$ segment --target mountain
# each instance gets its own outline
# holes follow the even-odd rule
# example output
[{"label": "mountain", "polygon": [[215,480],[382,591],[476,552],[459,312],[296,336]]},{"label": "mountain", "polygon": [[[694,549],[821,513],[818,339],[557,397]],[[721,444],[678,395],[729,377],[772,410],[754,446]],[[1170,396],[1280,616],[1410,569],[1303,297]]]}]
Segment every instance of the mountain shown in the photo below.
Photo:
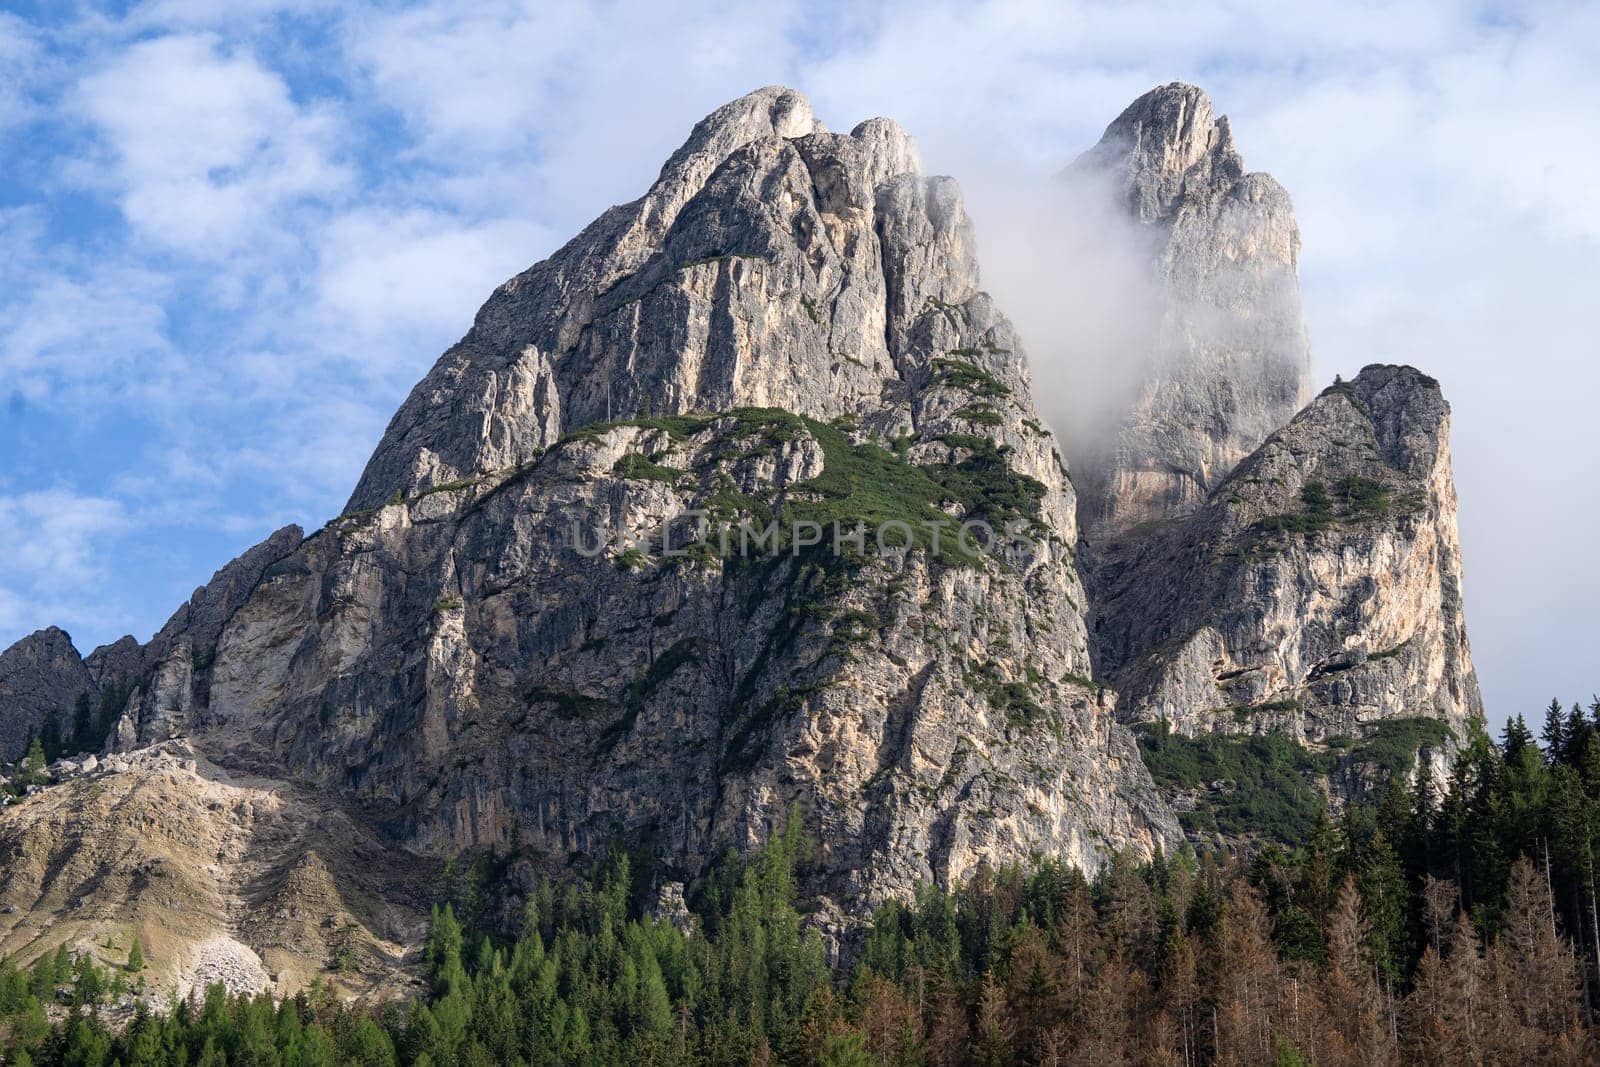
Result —
[{"label": "mountain", "polygon": [[1116,214],[1130,221],[1149,276],[1152,321],[1144,349],[1117,355],[1133,365],[1125,407],[1109,433],[1074,461],[1083,487],[1079,513],[1091,539],[1194,510],[1246,455],[1293,416],[1310,397],[1310,360],[1298,283],[1299,235],[1288,194],[1270,175],[1246,172],[1226,117],[1215,117],[1208,95],[1196,87],[1175,83],[1154,89],[1131,104],[1065,174],[1075,210]]},{"label": "mountain", "polygon": [[1436,716],[1458,729],[1482,713],[1462,611],[1460,552],[1448,444],[1449,411],[1436,381],[1408,367],[1372,365],[1351,382],[1334,384],[1239,465],[1194,514],[1110,544],[1099,564],[1096,634],[1101,668],[1122,694],[1124,715],[1146,722],[1164,718],[1177,732],[1291,730],[1300,740],[1326,740],[1374,719],[1412,715]]},{"label": "mountain", "polygon": [[[145,645],[127,637],[80,660],[60,631],[31,637],[0,659],[0,719],[18,739],[86,694],[106,743],[98,756],[56,765],[60,780],[1,811],[0,945],[27,954],[66,939],[102,947],[161,932],[155,970],[181,988],[221,969],[247,987],[297,988],[322,966],[348,991],[404,983],[429,891],[456,857],[499,855],[513,889],[585,874],[612,849],[627,849],[670,902],[726,849],[749,850],[795,817],[816,845],[805,871],[811,923],[841,945],[879,903],[1047,854],[1090,871],[1176,848],[1187,796],[1147,747],[1152,722],[1184,736],[1268,728],[1321,750],[1418,717],[1457,728],[1478,709],[1461,614],[1446,408],[1434,383],[1408,368],[1371,368],[1293,414],[1306,382],[1287,197],[1265,176],[1247,175],[1200,91],[1172,85],[1140,99],[1078,165],[1117,179],[1116,209],[1157,234],[1166,305],[1117,449],[1081,499],[1036,408],[1022,341],[980,284],[974,233],[954,180],[922,175],[911,137],[884,118],[831,134],[792,89],[759,89],[703,119],[641,199],[609,210],[552,256],[502,285],[394,415],[342,514],[309,535],[289,526],[222,569]],[[1429,732],[1389,769],[1408,772]]]}]

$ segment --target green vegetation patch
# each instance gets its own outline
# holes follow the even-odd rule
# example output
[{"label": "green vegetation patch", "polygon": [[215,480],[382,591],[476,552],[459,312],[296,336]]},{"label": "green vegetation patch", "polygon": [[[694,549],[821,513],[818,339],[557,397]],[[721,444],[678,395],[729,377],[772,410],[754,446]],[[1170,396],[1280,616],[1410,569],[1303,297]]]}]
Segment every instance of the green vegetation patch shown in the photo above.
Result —
[{"label": "green vegetation patch", "polygon": [[525,691],[523,695],[528,704],[544,704],[552,706],[556,718],[567,720],[607,717],[614,709],[613,705],[605,700],[584,695],[535,686]]},{"label": "green vegetation patch", "polygon": [[969,404],[955,411],[954,416],[972,424],[991,427],[997,427],[1003,424],[1003,419],[999,412],[989,406],[980,404]]},{"label": "green vegetation patch", "polygon": [[1216,829],[1228,835],[1255,835],[1293,844],[1304,840],[1316,823],[1324,802],[1308,779],[1314,775],[1327,775],[1335,769],[1337,756],[1315,753],[1280,733],[1240,737],[1211,734],[1192,739],[1172,734],[1166,722],[1138,727],[1140,750],[1154,780],[1165,789],[1209,790],[1212,782],[1222,781],[1225,788],[1194,813],[1181,813],[1186,825],[1194,829]]},{"label": "green vegetation patch", "polygon": [[[1245,737],[1214,734],[1193,738],[1172,734],[1167,723],[1138,725],[1140,751],[1155,782],[1167,790],[1204,790],[1210,795],[1194,812],[1179,813],[1189,829],[1216,830],[1229,835],[1266,837],[1291,845],[1305,841],[1324,805],[1313,779],[1334,773],[1343,761],[1379,769],[1391,778],[1409,773],[1420,748],[1441,746],[1451,736],[1448,724],[1439,718],[1406,718],[1381,721],[1364,738],[1335,737],[1326,744],[1327,751],[1315,752],[1278,732]],[[1221,781],[1222,789],[1212,792],[1212,784]]]},{"label": "green vegetation patch", "polygon": [[964,391],[978,397],[993,399],[1010,395],[1010,389],[996,377],[966,356],[976,354],[977,350],[959,349],[952,352],[949,357],[941,357],[933,360],[936,381],[943,386]]},{"label": "green vegetation patch", "polygon": [[627,453],[616,462],[612,472],[617,476],[628,480],[641,481],[649,480],[673,483],[686,472],[680,469],[662,465],[641,454],[635,453]]},{"label": "green vegetation patch", "polygon": [[1380,482],[1354,475],[1340,477],[1331,490],[1321,481],[1307,482],[1300,492],[1302,511],[1265,517],[1255,524],[1255,529],[1265,534],[1282,533],[1301,536],[1314,535],[1339,522],[1356,522],[1387,517],[1390,513],[1393,490]]},{"label": "green vegetation patch", "polygon": [[1246,721],[1252,716],[1260,714],[1289,713],[1300,711],[1303,704],[1296,698],[1289,698],[1250,705],[1234,705],[1221,709],[1219,713],[1232,715],[1236,721]]},{"label": "green vegetation patch", "polygon": [[1440,718],[1414,717],[1381,721],[1372,732],[1352,747],[1351,754],[1354,759],[1380,768],[1392,776],[1409,773],[1419,750],[1424,747],[1435,748],[1445,743],[1451,736],[1449,724]]},{"label": "green vegetation patch", "polygon": [[1053,721],[1047,712],[1036,701],[1035,686],[1036,672],[1032,672],[1028,681],[1005,680],[996,664],[986,662],[969,662],[964,671],[964,679],[971,688],[985,695],[990,705],[1003,712],[1009,725],[1015,729],[1039,723]]}]

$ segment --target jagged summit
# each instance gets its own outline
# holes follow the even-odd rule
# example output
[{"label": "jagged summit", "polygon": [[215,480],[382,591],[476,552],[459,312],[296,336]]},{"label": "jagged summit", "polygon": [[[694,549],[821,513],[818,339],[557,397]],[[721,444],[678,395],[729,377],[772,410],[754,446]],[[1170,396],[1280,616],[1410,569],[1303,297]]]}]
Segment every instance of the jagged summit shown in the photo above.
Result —
[{"label": "jagged summit", "polygon": [[64,728],[72,707],[80,693],[93,693],[94,685],[66,631],[52,626],[33,632],[0,653],[0,760],[14,761],[24,754],[30,735],[39,733],[49,721]]},{"label": "jagged summit", "polygon": [[1084,154],[1073,166],[1102,170],[1120,176],[1128,210],[1142,222],[1171,221],[1189,193],[1212,184],[1238,181],[1245,175],[1243,160],[1235,150],[1227,116],[1214,117],[1210,97],[1200,88],[1175,81],[1143,94],[1109,125],[1097,145]]},{"label": "jagged summit", "polygon": [[776,403],[816,418],[870,414],[887,382],[900,378],[886,343],[883,298],[873,223],[881,216],[878,198],[925,202],[935,209],[915,213],[928,238],[959,252],[950,268],[927,295],[958,304],[976,292],[977,279],[958,191],[950,179],[922,179],[914,141],[889,119],[869,119],[847,135],[830,134],[812,116],[809,102],[792,90],[769,86],[722,107],[698,124],[644,197],[608,211],[552,256],[502,285],[480,311],[471,332],[441,358],[396,414],[351,497],[350,510],[369,508],[402,493],[518,464],[576,427],[647,410],[667,414]]},{"label": "jagged summit", "polygon": [[1149,236],[1149,277],[1159,318],[1142,350],[1119,354],[1133,382],[1120,424],[1073,462],[1083,488],[1080,509],[1086,531],[1095,540],[1150,520],[1188,513],[1245,456],[1296,411],[1309,395],[1309,358],[1297,278],[1300,240],[1288,194],[1269,175],[1246,172],[1225,117],[1214,117],[1209,97],[1196,87],[1173,82],[1143,95],[1110,124],[1100,142],[1067,169],[1068,187],[1076,191],[1076,210],[1105,211],[1105,195]]},{"label": "jagged summit", "polygon": [[[844,135],[825,131],[796,92],[769,87],[735,101],[700,122],[641,199],[609,210],[554,255],[502,285],[396,414],[342,517],[307,537],[290,528],[222,570],[146,647],[112,646],[90,658],[139,675],[110,743],[120,750],[181,741],[223,770],[285,779],[336,797],[362,826],[423,857],[513,849],[546,870],[620,842],[646,849],[664,876],[691,877],[723,847],[753,845],[796,810],[820,840],[815,885],[824,924],[837,928],[923,882],[956,883],[977,867],[1050,852],[1092,869],[1121,849],[1147,855],[1177,842],[1178,828],[1090,668],[1073,491],[1051,435],[1037,419],[1023,346],[980,283],[973,231],[954,180],[920,174],[914,142],[892,122],[873,118]],[[707,543],[673,556],[701,516],[741,528],[789,530],[780,553],[728,556]],[[833,522],[845,529],[911,530],[911,553],[834,547]],[[985,548],[962,549],[955,526],[968,519],[1017,532]],[[798,520],[826,529],[827,542],[800,545]]]}]

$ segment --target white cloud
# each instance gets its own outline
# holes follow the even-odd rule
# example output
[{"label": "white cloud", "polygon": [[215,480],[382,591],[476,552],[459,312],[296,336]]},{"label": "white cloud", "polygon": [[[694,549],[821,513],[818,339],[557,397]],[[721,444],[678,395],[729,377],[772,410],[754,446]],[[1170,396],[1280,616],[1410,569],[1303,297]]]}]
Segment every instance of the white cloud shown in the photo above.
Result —
[{"label": "white cloud", "polygon": [[491,289],[528,266],[532,250],[549,246],[551,233],[528,221],[500,219],[474,224],[445,213],[420,208],[401,211],[358,210],[341,216],[328,227],[321,240],[318,280],[321,322],[331,329],[400,346],[425,338],[450,341],[462,333]]},{"label": "white cloud", "polygon": [[107,143],[110,173],[97,175],[92,166],[80,172],[86,180],[107,182],[115,190],[127,220],[148,239],[200,256],[220,257],[289,220],[278,215],[301,200],[332,197],[348,187],[352,174],[338,162],[339,128],[329,109],[297,105],[282,78],[242,48],[229,48],[210,35],[182,34],[136,42],[78,85],[75,102]]},{"label": "white cloud", "polygon": [[37,403],[91,414],[111,402],[122,403],[152,388],[158,395],[182,360],[167,341],[165,303],[174,295],[168,277],[129,263],[47,248],[42,213],[32,208],[0,212],[0,236],[9,252],[0,262],[0,379],[9,394]]},{"label": "white cloud", "polygon": [[553,5],[509,0],[476,4],[429,3],[395,12],[383,9],[350,19],[343,34],[344,48],[370,88],[369,103],[397,112],[416,139],[409,157],[438,171],[433,193],[470,217],[497,214],[532,218],[567,234],[611,204],[638,197],[695,120],[735,95],[796,75],[796,47],[790,33],[803,23],[799,7],[786,2],[761,5],[683,3]]},{"label": "white cloud", "polygon": [[121,529],[126,518],[120,501],[76,494],[66,490],[53,489],[0,497],[0,530],[10,550],[8,565],[34,573],[44,583],[70,583],[84,581],[101,573],[104,563],[93,550],[96,539]]}]

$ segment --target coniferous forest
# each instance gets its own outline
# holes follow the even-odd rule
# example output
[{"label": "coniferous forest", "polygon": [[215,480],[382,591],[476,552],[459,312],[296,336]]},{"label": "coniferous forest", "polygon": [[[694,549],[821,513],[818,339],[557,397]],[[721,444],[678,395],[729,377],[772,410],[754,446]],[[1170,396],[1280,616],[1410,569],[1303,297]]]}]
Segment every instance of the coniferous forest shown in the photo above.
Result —
[{"label": "coniferous forest", "polygon": [[135,979],[140,959],[111,974],[87,960],[49,954],[26,969],[0,963],[0,1032],[9,1064],[554,1064],[558,1063],[1173,1064],[1592,1063],[1600,1054],[1600,904],[1595,852],[1600,825],[1600,700],[1586,713],[1553,703],[1537,739],[1520,717],[1495,741],[1480,732],[1459,754],[1448,781],[1395,782],[1293,844],[1115,862],[1091,880],[1046,858],[1025,869],[983,870],[952,893],[927,886],[911,905],[886,904],[841,968],[803,912],[809,843],[797,819],[750,858],[729,857],[691,891],[693,921],[674,923],[648,913],[650,876],[619,853],[581,884],[542,885],[523,902],[515,929],[502,922],[506,892],[487,861],[447,881],[426,948],[427,995],[413,1003],[342,1004],[319,986],[288,1001],[228,996],[219,986],[187,1001],[118,1020],[101,1007]]}]

